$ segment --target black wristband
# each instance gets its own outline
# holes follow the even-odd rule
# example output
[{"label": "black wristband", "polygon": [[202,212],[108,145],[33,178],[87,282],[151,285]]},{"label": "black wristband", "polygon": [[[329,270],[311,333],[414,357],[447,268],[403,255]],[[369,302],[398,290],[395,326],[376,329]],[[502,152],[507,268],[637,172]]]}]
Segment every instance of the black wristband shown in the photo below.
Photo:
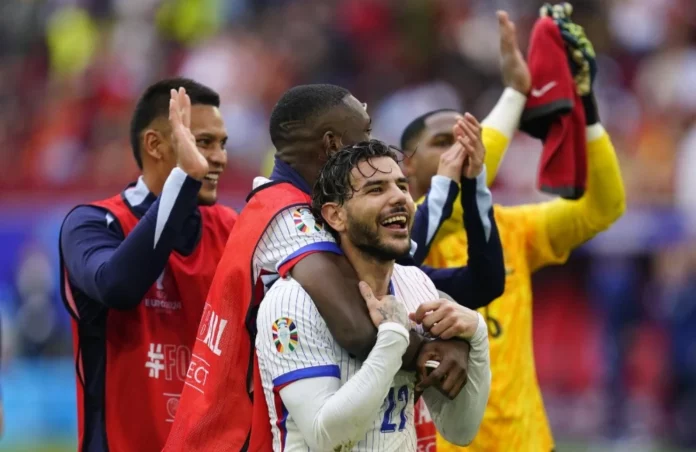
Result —
[{"label": "black wristband", "polygon": [[582,96],[582,101],[585,113],[586,125],[588,126],[596,124],[600,122],[598,110],[595,97],[593,93],[591,93],[585,96]]}]

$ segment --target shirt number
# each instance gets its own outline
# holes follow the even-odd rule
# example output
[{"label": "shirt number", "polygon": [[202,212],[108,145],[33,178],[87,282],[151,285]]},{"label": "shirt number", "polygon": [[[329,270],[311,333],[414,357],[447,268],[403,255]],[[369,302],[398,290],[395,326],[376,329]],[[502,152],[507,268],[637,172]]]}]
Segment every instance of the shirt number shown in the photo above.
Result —
[{"label": "shirt number", "polygon": [[400,406],[398,430],[399,432],[405,430],[407,419],[405,411],[408,404],[409,398],[408,388],[405,384],[404,386],[399,387],[395,395],[395,388],[390,388],[387,397],[387,408],[384,415],[381,430],[382,433],[391,433],[397,431],[397,424],[392,422],[392,416],[397,407],[397,398]]}]

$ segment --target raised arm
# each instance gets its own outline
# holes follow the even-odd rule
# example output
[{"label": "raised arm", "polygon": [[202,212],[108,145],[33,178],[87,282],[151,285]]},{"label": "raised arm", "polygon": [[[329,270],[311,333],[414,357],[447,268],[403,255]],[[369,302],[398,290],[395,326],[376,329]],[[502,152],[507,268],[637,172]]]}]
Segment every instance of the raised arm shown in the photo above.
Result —
[{"label": "raised arm", "polygon": [[161,196],[154,202],[129,235],[125,238],[118,222],[111,214],[100,208],[89,206],[78,207],[67,216],[62,227],[60,239],[62,257],[69,275],[70,283],[91,298],[109,308],[128,309],[136,307],[149,288],[162,272],[188,217],[195,211],[200,182],[186,175],[181,169],[175,168],[165,183]]}]

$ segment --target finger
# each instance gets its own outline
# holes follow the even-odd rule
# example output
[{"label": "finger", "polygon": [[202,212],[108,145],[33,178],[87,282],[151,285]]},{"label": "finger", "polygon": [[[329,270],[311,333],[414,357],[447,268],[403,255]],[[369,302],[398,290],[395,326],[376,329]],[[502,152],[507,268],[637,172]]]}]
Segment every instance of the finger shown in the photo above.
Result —
[{"label": "finger", "polygon": [[473,126],[477,129],[478,129],[482,128],[479,122],[474,115],[470,114],[471,113],[466,113],[465,116],[465,123],[471,124]]},{"label": "finger", "polygon": [[571,3],[565,2],[561,4],[565,12],[564,13],[566,18],[570,19],[573,11],[573,7]]},{"label": "finger", "polygon": [[461,387],[462,373],[455,368],[451,368],[444,376],[440,386],[441,392],[445,394],[449,399],[454,399],[458,393],[457,389]]},{"label": "finger", "polygon": [[463,126],[464,123],[462,119],[461,121],[457,121],[457,122],[453,127],[453,134],[455,138],[462,137],[464,133]]},{"label": "finger", "polygon": [[[443,315],[440,320],[439,320],[429,329],[430,333],[434,336],[441,337],[442,339],[441,334],[455,325],[457,320],[455,316],[449,315]],[[424,320],[424,326],[427,321],[432,314],[429,314]]]},{"label": "finger", "polygon": [[432,331],[432,328],[438,323],[444,320],[447,316],[447,310],[442,308],[440,308],[427,314],[423,319],[421,323],[423,327],[429,331]]},{"label": "finger", "polygon": [[368,306],[370,306],[377,302],[377,300],[373,293],[373,292],[369,285],[366,282],[362,281],[359,284],[359,289],[362,295]]},{"label": "finger", "polygon": [[448,340],[457,337],[459,337],[460,333],[457,327],[456,322],[455,322],[451,325],[445,330],[439,334],[439,338],[444,340]]},{"label": "finger", "polygon": [[186,92],[184,88],[182,88],[183,92],[183,99],[185,115],[185,120],[184,125],[188,128],[190,128],[191,116],[191,101],[190,97]]},{"label": "finger", "polygon": [[421,304],[417,309],[415,313],[415,321],[421,323],[426,314],[439,308],[443,301],[441,300],[432,300],[434,301],[429,301]]},{"label": "finger", "polygon": [[509,18],[507,12],[498,10],[497,15],[499,26],[501,53],[512,53],[519,47],[517,41],[515,24]]},{"label": "finger", "polygon": [[453,365],[452,362],[441,362],[439,366],[431,371],[429,375],[425,376],[419,385],[423,388],[431,386],[441,387],[441,383],[445,378]]},{"label": "finger", "polygon": [[[466,384],[468,380],[466,372],[461,371],[456,373],[456,375],[453,379],[452,386],[449,390],[449,397],[452,399],[456,398]],[[444,382],[443,384],[443,390],[444,388]]]},{"label": "finger", "polygon": [[479,129],[474,125],[467,123],[466,128],[465,126],[464,131],[465,137],[467,137],[471,143],[472,146],[479,141]]}]

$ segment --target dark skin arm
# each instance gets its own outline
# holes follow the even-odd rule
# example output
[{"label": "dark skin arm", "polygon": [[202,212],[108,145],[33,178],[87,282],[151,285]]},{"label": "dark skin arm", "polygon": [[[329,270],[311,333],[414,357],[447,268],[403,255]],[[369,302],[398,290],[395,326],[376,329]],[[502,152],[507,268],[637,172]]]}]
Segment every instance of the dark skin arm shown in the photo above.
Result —
[{"label": "dark skin arm", "polygon": [[[359,281],[353,268],[344,256],[321,252],[309,255],[296,264],[290,272],[292,277],[299,282],[312,299],[336,341],[352,355],[364,361],[376,342],[377,330],[370,318],[366,304],[358,288]],[[403,357],[402,369],[412,371],[416,370],[417,358],[420,350],[427,340],[412,330],[409,346]]]}]

